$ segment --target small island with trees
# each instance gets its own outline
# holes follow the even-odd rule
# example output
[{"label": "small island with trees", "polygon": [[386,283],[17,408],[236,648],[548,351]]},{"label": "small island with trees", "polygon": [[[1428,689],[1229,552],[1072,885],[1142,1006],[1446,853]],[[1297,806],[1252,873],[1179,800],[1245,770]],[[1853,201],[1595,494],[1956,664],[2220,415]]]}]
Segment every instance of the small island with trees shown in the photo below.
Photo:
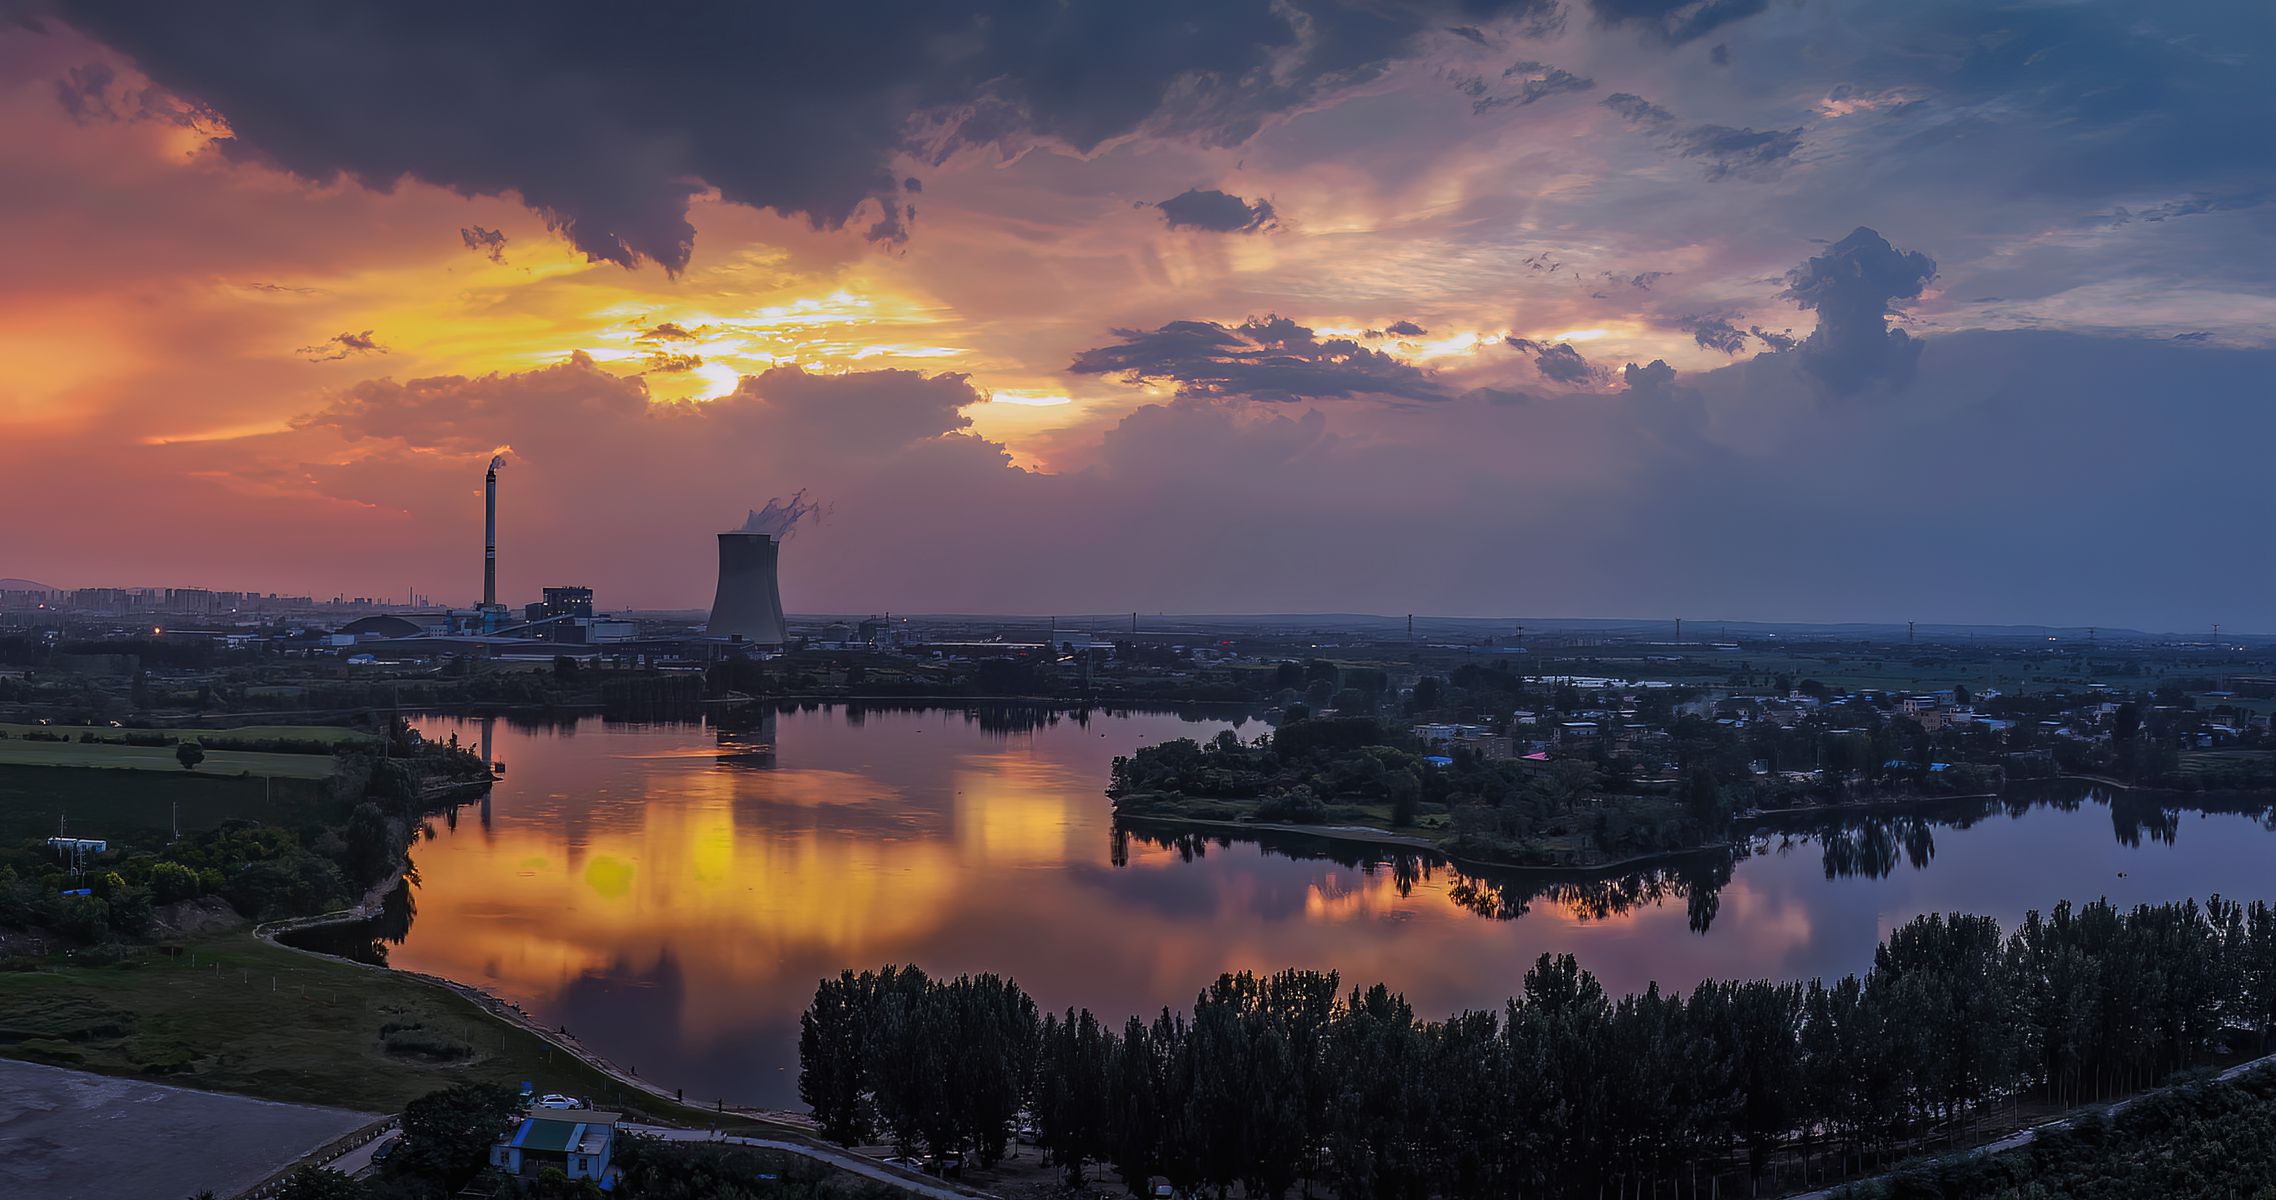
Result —
[{"label": "small island with trees", "polygon": [[1666,671],[1671,679],[1520,673],[1508,658],[1447,664],[1419,659],[1406,673],[1379,665],[1287,660],[1273,668],[1273,730],[1164,741],[1115,760],[1107,789],[1119,821],[1139,831],[1307,836],[1436,854],[1468,867],[1593,871],[1732,846],[1766,823],[1801,814],[1998,796],[2012,787],[2067,778],[2189,796],[2265,796],[2276,790],[2276,760],[2242,702],[2219,692],[2223,707],[2207,710],[2184,682],[2135,687],[2034,680],[2031,687],[1865,687],[1867,662],[1828,658],[1839,685],[1785,671],[1759,674],[1743,663],[1721,680],[1684,676],[1691,659],[1623,664]]}]

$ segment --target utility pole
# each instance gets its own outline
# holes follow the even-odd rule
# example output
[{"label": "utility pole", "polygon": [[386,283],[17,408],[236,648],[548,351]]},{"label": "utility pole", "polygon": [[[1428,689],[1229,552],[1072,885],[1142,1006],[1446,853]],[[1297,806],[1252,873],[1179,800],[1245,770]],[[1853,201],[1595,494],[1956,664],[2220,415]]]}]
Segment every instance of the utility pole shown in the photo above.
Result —
[{"label": "utility pole", "polygon": [[1676,618],[1674,624],[1674,634],[1676,646],[1680,647],[1683,643],[1682,630],[1682,618]]},{"label": "utility pole", "polygon": [[1916,638],[1916,627],[1914,622],[1908,620],[1908,645],[1914,644]]}]

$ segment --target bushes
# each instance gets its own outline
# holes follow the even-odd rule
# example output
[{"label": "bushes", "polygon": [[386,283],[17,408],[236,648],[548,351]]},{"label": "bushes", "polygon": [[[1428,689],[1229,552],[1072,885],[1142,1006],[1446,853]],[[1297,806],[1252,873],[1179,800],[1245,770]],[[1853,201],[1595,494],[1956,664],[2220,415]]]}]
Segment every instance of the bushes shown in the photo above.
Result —
[{"label": "bushes", "polygon": [[1320,823],[1327,818],[1327,807],[1307,788],[1302,787],[1264,801],[1255,811],[1259,821],[1294,823]]},{"label": "bushes", "polygon": [[321,912],[342,906],[348,899],[348,886],[338,866],[329,859],[296,847],[281,857],[248,864],[229,876],[221,892],[239,912],[258,921]]},{"label": "bushes", "polygon": [[195,898],[207,891],[197,871],[178,862],[162,861],[152,865],[149,870],[149,886],[156,904],[170,904]]},{"label": "bushes", "polygon": [[440,1061],[454,1061],[472,1056],[472,1046],[465,1041],[426,1027],[422,1024],[390,1022],[381,1027],[381,1044],[388,1053]]}]

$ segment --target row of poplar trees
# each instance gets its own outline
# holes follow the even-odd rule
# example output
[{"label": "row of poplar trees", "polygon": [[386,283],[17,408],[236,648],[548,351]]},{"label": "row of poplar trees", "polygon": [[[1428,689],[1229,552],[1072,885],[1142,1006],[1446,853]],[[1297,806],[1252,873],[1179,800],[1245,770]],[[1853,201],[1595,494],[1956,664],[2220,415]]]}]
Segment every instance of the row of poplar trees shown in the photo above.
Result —
[{"label": "row of poplar trees", "polygon": [[1385,986],[1345,992],[1334,972],[1223,975],[1198,996],[1191,1010],[1109,1028],[1086,1010],[1044,1016],[1014,983],[986,975],[940,982],[909,966],[823,980],[801,1024],[801,1091],[827,1138],[998,1161],[1019,1122],[1074,1184],[1092,1163],[1108,1166],[1138,1195],[1159,1178],[1184,1191],[1240,1185],[1249,1197],[1281,1197],[1300,1184],[1328,1183],[1343,1197],[1705,1196],[1758,1181],[1771,1166],[1790,1183],[1856,1171],[1943,1134],[1988,1105],[2031,1099],[2068,1105],[2125,1093],[2225,1054],[2269,1052],[2276,1015],[2276,909],[2215,899],[2120,910],[2105,902],[2032,914],[2009,936],[1989,917],[1927,915],[1896,930],[1878,949],[1870,972],[1831,983],[1706,982],[1684,995],[1656,989],[1614,999],[1571,957],[1541,957],[1503,1008],[1425,1021]]}]

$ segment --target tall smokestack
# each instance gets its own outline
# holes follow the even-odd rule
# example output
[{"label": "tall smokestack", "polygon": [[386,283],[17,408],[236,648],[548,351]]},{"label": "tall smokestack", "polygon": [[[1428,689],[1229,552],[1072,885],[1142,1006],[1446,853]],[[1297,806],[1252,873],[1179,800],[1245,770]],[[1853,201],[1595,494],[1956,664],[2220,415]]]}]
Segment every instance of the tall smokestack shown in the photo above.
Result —
[{"label": "tall smokestack", "polygon": [[485,502],[485,556],[483,597],[482,604],[485,609],[495,608],[496,602],[496,515],[498,471],[505,461],[503,455],[496,455],[492,460],[486,473]]},{"label": "tall smokestack", "polygon": [[718,534],[719,562],[717,589],[707,628],[711,636],[733,636],[755,644],[780,645],[786,640],[786,623],[779,592],[777,569],[780,540],[776,535],[758,532],[725,532]]}]

